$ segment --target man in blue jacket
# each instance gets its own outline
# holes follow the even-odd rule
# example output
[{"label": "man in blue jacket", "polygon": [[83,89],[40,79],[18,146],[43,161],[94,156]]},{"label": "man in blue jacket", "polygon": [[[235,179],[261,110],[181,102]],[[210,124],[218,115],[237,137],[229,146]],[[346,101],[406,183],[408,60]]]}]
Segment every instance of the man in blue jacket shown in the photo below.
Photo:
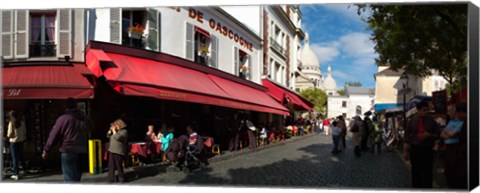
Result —
[{"label": "man in blue jacket", "polygon": [[73,98],[68,98],[66,102],[66,111],[56,121],[50,133],[42,154],[42,158],[46,159],[48,153],[57,141],[61,141],[61,145],[59,149],[61,153],[61,160],[62,170],[65,182],[77,182],[81,180],[83,166],[87,159],[88,145],[88,135],[93,129],[93,121],[81,111],[77,109],[77,104]]}]

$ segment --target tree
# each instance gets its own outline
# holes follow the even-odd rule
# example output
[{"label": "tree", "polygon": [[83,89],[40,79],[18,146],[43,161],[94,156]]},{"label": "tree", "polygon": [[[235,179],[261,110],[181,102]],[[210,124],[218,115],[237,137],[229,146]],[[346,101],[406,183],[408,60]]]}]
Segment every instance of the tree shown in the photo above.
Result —
[{"label": "tree", "polygon": [[358,14],[360,15],[368,10],[372,14],[364,19],[368,24],[368,26],[373,32],[371,39],[376,43],[375,50],[379,55],[375,60],[378,65],[388,65],[394,70],[404,69],[409,73],[417,76],[424,77],[431,75],[436,72],[447,80],[450,85],[454,85],[454,81],[461,81],[466,78],[467,66],[467,15],[468,5],[465,3],[457,3],[455,4],[413,5],[358,5]]},{"label": "tree", "polygon": [[325,92],[319,89],[315,88],[309,88],[304,90],[299,93],[300,95],[301,96],[307,99],[312,102],[315,106],[312,108],[321,115],[324,116],[326,115],[326,111],[327,95]]}]

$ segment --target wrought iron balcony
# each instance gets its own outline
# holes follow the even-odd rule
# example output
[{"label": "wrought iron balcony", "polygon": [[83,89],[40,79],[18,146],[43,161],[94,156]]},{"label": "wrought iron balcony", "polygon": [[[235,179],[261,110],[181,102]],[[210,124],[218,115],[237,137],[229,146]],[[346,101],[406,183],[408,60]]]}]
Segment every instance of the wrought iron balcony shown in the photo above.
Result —
[{"label": "wrought iron balcony", "polygon": [[285,49],[273,38],[270,38],[271,44],[272,47],[277,51],[283,55],[287,54],[285,53]]}]

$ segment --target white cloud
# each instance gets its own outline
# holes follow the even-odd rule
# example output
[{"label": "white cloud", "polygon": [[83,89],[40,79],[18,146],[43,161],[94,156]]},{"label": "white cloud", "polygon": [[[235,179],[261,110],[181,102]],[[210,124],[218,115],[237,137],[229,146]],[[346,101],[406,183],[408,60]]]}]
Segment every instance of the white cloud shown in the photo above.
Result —
[{"label": "white cloud", "polygon": [[340,40],[339,40],[343,46],[342,49],[345,53],[354,57],[359,57],[370,56],[374,54],[374,44],[370,39],[370,38],[369,34],[354,32],[355,33],[348,34],[340,38]]},{"label": "white cloud", "polygon": [[323,5],[324,8],[338,13],[350,19],[359,21],[360,17],[357,13],[357,7],[352,4],[326,4],[328,5]]},{"label": "white cloud", "polygon": [[351,75],[348,74],[341,71],[336,70],[332,70],[332,77],[334,77],[336,79],[345,79],[347,80],[351,78]]},{"label": "white cloud", "polygon": [[319,44],[312,44],[310,46],[312,50],[316,55],[321,65],[322,65],[335,59],[340,53],[337,47],[333,46],[323,46]]}]

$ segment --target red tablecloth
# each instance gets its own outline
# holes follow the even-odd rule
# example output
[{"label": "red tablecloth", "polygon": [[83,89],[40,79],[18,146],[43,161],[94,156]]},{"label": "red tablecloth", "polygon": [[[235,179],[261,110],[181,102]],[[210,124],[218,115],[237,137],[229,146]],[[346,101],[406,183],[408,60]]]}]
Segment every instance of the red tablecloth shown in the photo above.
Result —
[{"label": "red tablecloth", "polygon": [[152,154],[159,154],[162,150],[162,143],[158,141],[155,141],[149,145],[146,144],[148,143],[142,142],[129,143],[129,148],[131,153],[134,153],[145,158],[149,155]]}]

